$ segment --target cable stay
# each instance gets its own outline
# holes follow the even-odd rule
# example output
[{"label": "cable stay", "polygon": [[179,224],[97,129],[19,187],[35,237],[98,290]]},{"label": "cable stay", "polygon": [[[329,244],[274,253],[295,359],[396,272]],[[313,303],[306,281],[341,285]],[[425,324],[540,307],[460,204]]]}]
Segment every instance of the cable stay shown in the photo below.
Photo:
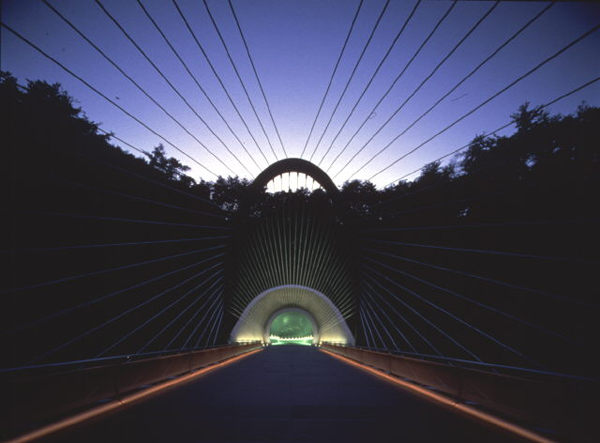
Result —
[{"label": "cable stay", "polygon": [[[137,1],[147,18],[148,18],[169,48],[184,68],[187,73],[202,93],[213,109],[221,119],[229,131],[240,145],[259,170],[261,169],[257,162],[247,149],[245,145],[241,140],[237,134],[232,128],[227,120],[201,85],[197,78],[192,72],[179,53],[174,47],[163,31],[144,5],[142,4],[141,0],[137,0]],[[255,178],[235,154],[230,151],[226,144],[224,146],[228,151],[245,170],[249,173],[252,178]]]},{"label": "cable stay", "polygon": [[221,77],[216,70],[204,48],[201,44],[184,14],[180,8],[176,0],[172,0],[172,2],[199,50],[200,50],[203,56],[227,97],[230,103],[233,107],[248,133],[264,159],[268,166],[270,163],[250,129],[226,87]]},{"label": "cable stay", "polygon": [[[537,107],[536,109],[540,110],[550,106],[561,100],[574,94],[599,81],[600,81],[600,76],[599,76],[579,86],[544,104]],[[469,142],[432,161],[436,162],[443,160],[471,146],[472,142]],[[512,119],[511,120],[498,128],[492,131],[483,134],[481,137],[490,137],[507,128],[515,124],[516,120]],[[386,185],[386,187],[390,186],[397,182],[401,181],[414,174],[421,171],[426,165],[424,165],[417,169],[398,178]]]},{"label": "cable stay", "polygon": [[[218,296],[209,307],[206,311],[201,319],[197,324],[182,346],[181,345],[181,349],[185,349],[203,323],[209,313],[213,310],[212,314],[207,323],[209,323],[213,321],[216,310],[213,309],[216,303],[220,301],[220,299]],[[205,329],[195,342],[194,347],[197,347],[200,342],[203,335],[206,332],[207,328],[203,328]]]},{"label": "cable stay", "polygon": [[[170,349],[173,344],[181,334],[198,315],[201,311],[209,312],[210,308],[205,310],[206,305],[211,302],[209,308],[214,306],[214,305],[218,300],[223,290],[223,285],[217,288],[206,298],[202,304],[170,340],[165,347],[166,350]],[[200,325],[204,322],[202,318],[196,325]],[[186,348],[183,346],[177,350],[182,350]],[[190,340],[186,340],[186,343]]]},{"label": "cable stay", "polygon": [[[365,319],[364,313],[364,309],[362,306],[362,300],[359,309],[359,315],[361,323],[361,325],[367,345],[367,349],[372,349],[374,346],[371,345],[372,340],[374,344],[374,342],[372,333],[368,324]],[[371,335],[371,340],[369,340],[369,335]]]},{"label": "cable stay", "polygon": [[[206,347],[213,346],[215,345],[218,338],[219,331],[220,331],[224,315],[224,303],[225,302],[221,301],[219,309],[219,313],[218,320],[214,325],[209,334],[206,341]],[[214,336],[212,340],[212,344],[210,341],[210,338],[213,333],[214,330]]]},{"label": "cable stay", "polygon": [[[115,342],[97,354],[95,358],[99,358],[106,354],[140,330],[164,314],[169,309],[179,303],[189,295],[198,290],[222,271],[222,269],[214,273],[211,273],[207,278],[197,285],[190,289],[163,308],[157,313],[149,317],[139,325],[127,333],[123,335]],[[222,280],[222,275],[218,280]]]},{"label": "cable stay", "polygon": [[[416,11],[423,0],[417,0],[414,6],[398,32],[392,41],[367,83],[363,89],[348,115],[330,143],[326,151],[318,163],[319,167],[331,150],[335,142],[354,113],[360,102],[378,74],[381,68],[396,45],[396,44],[416,12]],[[373,114],[374,110],[368,114],[367,120]],[[453,1],[451,8],[455,5],[457,0]],[[332,165],[337,158],[332,161]]]},{"label": "cable stay", "polygon": [[370,239],[370,241],[377,243],[398,245],[411,247],[432,249],[450,251],[492,255],[541,260],[548,261],[566,261],[579,262],[587,264],[599,264],[595,261],[590,261],[574,257],[549,256],[532,254],[507,251],[503,251],[487,249],[465,248],[453,247],[438,245],[414,243],[386,240],[382,240]]},{"label": "cable stay", "polygon": [[164,273],[158,275],[150,279],[147,279],[129,286],[109,293],[85,302],[61,310],[37,320],[21,325],[17,328],[6,332],[2,332],[2,334],[15,334],[34,327],[38,327],[50,321],[64,316],[83,308],[92,306],[105,300],[110,299],[118,295],[124,294],[132,290],[137,289],[165,278],[198,266],[215,259],[224,257],[226,253],[221,253],[215,255],[183,267]]},{"label": "cable stay", "polygon": [[[369,269],[381,278],[408,292],[412,295],[416,297],[424,303],[445,314],[457,322],[465,326],[499,346],[518,356],[539,366],[541,366],[536,362],[531,360],[521,352],[497,339],[492,335],[484,331],[461,318],[444,308],[413,291],[377,271],[373,268],[367,265],[368,270]],[[481,361],[479,358],[475,357],[477,361]]]},{"label": "cable stay", "polygon": [[[600,76],[599,76],[571,90],[540,106],[535,108],[541,110],[557,102],[574,94],[599,81],[600,81]],[[435,188],[443,184],[442,180],[438,182],[409,193],[376,203],[375,206],[385,205],[405,199],[424,191]],[[433,160],[433,162],[438,162],[458,153],[470,147],[473,142],[469,142]],[[385,186],[387,188],[421,171],[427,165],[424,165],[410,172],[391,182]],[[515,124],[515,120],[511,119],[509,122],[494,130],[483,134],[481,137],[489,137]],[[489,166],[477,169],[476,172],[481,172],[493,167],[499,166],[495,164]],[[396,213],[396,215],[412,212],[413,211],[406,211],[401,213]],[[574,224],[579,221],[573,221]],[[409,230],[414,228],[405,228]],[[558,221],[555,223],[563,223]],[[553,223],[551,220],[549,223]]]},{"label": "cable stay", "polygon": [[586,306],[591,306],[595,307],[595,305],[544,291],[515,284],[495,279],[472,273],[437,265],[412,259],[395,254],[388,253],[374,249],[367,248],[366,250],[379,255],[383,255],[403,261],[428,267],[434,269],[452,273],[479,280],[505,287],[531,293],[563,302],[571,303]]},{"label": "cable stay", "polygon": [[[92,159],[84,155],[80,155],[80,158],[94,161],[110,168],[141,180],[169,190],[181,195],[185,196],[208,205],[218,210],[222,215],[226,212],[213,201],[203,198],[192,193],[175,187],[166,183],[148,177],[143,175],[118,166],[105,160]],[[122,142],[128,143],[112,134],[98,127],[98,130]],[[209,215],[206,213],[202,215]],[[143,153],[146,154],[145,150]]]},{"label": "cable stay", "polygon": [[[173,121],[189,135],[192,137],[202,145],[190,131],[177,119],[170,113],[153,97],[143,88],[101,49],[94,43],[79,29],[69,20],[46,0],[42,0],[45,5],[50,9],[101,55],[106,60],[136,87],[141,92],[169,117]],[[216,138],[223,143],[222,141],[213,131],[202,118],[198,116]],[[242,167],[245,167],[234,154],[229,151],[228,147],[224,144],[225,148],[236,158]],[[135,46],[141,51],[138,45],[126,34],[126,35]],[[145,9],[138,0],[138,2],[146,13]],[[150,61],[147,56],[142,52],[148,61]]]},{"label": "cable stay", "polygon": [[[370,119],[382,102],[389,94],[419,54],[436,32],[441,25],[449,15],[454,8],[458,1],[459,0],[453,0],[450,6],[438,21],[425,39],[399,73],[385,92],[379,99],[376,104],[372,107],[367,116],[359,126],[341,150],[332,161],[325,171],[329,172],[339,157],[343,154],[359,132]],[[332,177],[334,179],[345,167]]]},{"label": "cable stay", "polygon": [[365,257],[365,259],[374,263],[393,272],[401,274],[428,286],[465,301],[481,308],[502,316],[506,318],[542,332],[546,334],[551,335],[566,341],[573,343],[573,341],[563,335],[534,323],[525,320],[506,312],[449,289],[438,285],[428,280],[420,278],[413,274],[385,264],[370,257]]},{"label": "cable stay", "polygon": [[[404,316],[400,316],[419,337],[438,355],[442,356],[442,354],[437,347],[418,330],[412,323],[408,322]],[[377,294],[379,299],[385,301],[388,306],[392,306],[387,299],[374,289],[368,282],[367,280],[364,280],[364,284],[368,286],[371,290],[373,294]],[[420,313],[411,306],[404,302],[405,301],[400,300],[401,304],[423,320],[426,320],[426,324],[428,321]],[[386,292],[393,298],[398,298],[393,294],[387,289],[383,287],[377,282],[377,286],[382,289]],[[365,274],[368,277],[372,279],[371,275]],[[398,311],[394,308],[393,310],[397,313]],[[376,282],[373,280],[374,284]]]},{"label": "cable stay", "polygon": [[[430,137],[426,140],[371,176],[367,179],[370,181],[393,166],[397,163],[416,151],[466,118],[471,115],[494,99],[513,87],[521,81],[529,76],[551,61],[558,57],[566,51],[595,32],[600,28],[600,24],[593,27],[550,56],[545,59],[494,94],[447,126]],[[386,149],[401,136],[397,134],[377,155]],[[354,175],[367,165],[366,163],[352,175]]]},{"label": "cable stay", "polygon": [[322,97],[316,114],[311,126],[310,130],[299,158],[303,158],[307,148],[310,139],[314,130],[315,126],[333,82],[333,80],[340,64],[343,55],[346,49],[348,42],[353,30],[359,14],[365,0],[359,0],[358,6],[354,15],[349,29],[347,33],[341,50],[339,54],[328,82],[325,92]]},{"label": "cable stay", "polygon": [[[402,131],[402,135],[409,131],[413,127],[424,117],[432,111],[443,101],[455,91],[489,61],[495,57],[499,52],[537,20],[556,3],[552,2],[541,10],[532,18],[514,33],[498,47],[487,57],[473,69],[432,105],[408,126]],[[350,159],[349,163],[365,148],[361,148],[361,150]],[[389,120],[385,122],[383,126],[387,126],[387,123],[396,115],[396,111]],[[399,112],[404,103],[398,110]],[[343,169],[337,172],[339,174]],[[357,131],[355,135],[359,132]],[[346,164],[344,168],[348,165]]]},{"label": "cable stay", "polygon": [[[400,335],[405,342],[416,352],[415,348],[412,344],[401,331],[397,328],[395,324],[390,318],[384,309],[380,306],[376,304],[371,296],[365,290],[364,294],[368,296],[370,300],[364,299],[367,304],[368,308],[370,305],[369,300],[374,303],[374,305],[378,307],[380,311],[389,323]],[[400,349],[386,327],[381,319],[377,314],[374,308],[371,305],[371,310],[378,320],[380,325],[383,327],[384,331],[392,343],[396,351],[400,351]]]},{"label": "cable stay", "polygon": [[245,84],[239,72],[217,23],[214,18],[206,1],[207,0],[202,0],[206,11],[224,49],[228,59],[240,83],[252,110],[267,141],[268,144],[276,160],[279,160],[271,142],[271,141],[259,116],[252,100],[249,94]]},{"label": "cable stay", "polygon": [[81,77],[44,51],[25,37],[3,22],[1,22],[1,26],[25,43],[58,66],[73,77],[78,80],[91,90],[101,97],[156,136],[201,167],[214,176],[218,178],[218,175],[189,154],[183,150],[145,123],[118,104]]},{"label": "cable stay", "polygon": [[117,217],[90,215],[71,213],[63,213],[47,211],[25,211],[21,214],[34,215],[40,215],[58,217],[64,217],[103,221],[110,221],[140,224],[144,224],[164,226],[173,226],[202,229],[211,230],[231,230],[232,228],[228,226],[206,225],[199,225],[186,223],[166,222],[154,220],[142,219],[136,219]]},{"label": "cable stay", "polygon": [[191,255],[225,248],[224,244],[207,248],[194,250],[185,252],[142,261],[115,267],[108,268],[80,274],[68,276],[52,280],[15,288],[0,290],[0,295],[10,294],[27,290],[36,289],[44,287],[69,282],[80,279],[133,268],[155,263],[174,259]]},{"label": "cable stay", "polygon": [[[376,301],[374,296],[368,291],[363,291],[363,294],[368,296],[375,306],[379,307],[380,310],[396,331],[409,346],[414,352],[418,352],[412,343],[391,319],[385,309]],[[382,297],[382,301],[391,309],[391,311],[413,330],[426,344],[434,350],[434,352],[438,352],[433,345],[430,344],[427,340],[423,338],[418,330],[386,299]],[[375,292],[372,287],[367,281],[362,283],[367,286],[367,288],[374,292]]]},{"label": "cable stay", "polygon": [[[93,190],[101,193],[115,196],[129,200],[138,201],[151,204],[157,206],[163,207],[202,216],[217,218],[223,221],[227,221],[222,214],[218,214],[201,211],[196,210],[151,199],[113,190],[103,189],[98,187],[70,181],[65,179],[59,179],[60,181],[75,187],[89,190]],[[214,205],[214,203],[207,200],[206,201]]]},{"label": "cable stay", "polygon": [[263,98],[265,102],[272,124],[274,128],[285,157],[288,158],[287,152],[278,128],[273,115],[270,105],[265,92],[257,70],[246,39],[231,0],[228,0],[228,4],[241,38],[247,55],[250,62],[258,84]]},{"label": "cable stay", "polygon": [[[339,175],[370,143],[398,113],[417,93],[442,66],[479,26],[494,10],[499,5],[499,0],[497,0],[467,32],[421,82],[413,91],[376,131],[346,163],[333,177]],[[438,22],[438,26],[444,20],[451,10],[456,2],[454,2],[443,17]],[[436,26],[423,43],[422,46],[425,46],[426,42],[433,34],[437,26]],[[398,77],[399,78],[408,67],[408,63]],[[415,57],[421,49],[420,47],[413,57]],[[353,173],[351,177],[355,175]]]},{"label": "cable stay", "polygon": [[[205,333],[209,332],[206,339],[206,347],[210,341],[210,338],[214,331],[218,331],[218,327],[219,327],[222,320],[223,314],[223,307],[224,305],[222,300],[218,309],[219,310],[214,310],[208,322],[213,325],[210,330],[206,327],[201,334],[197,339],[194,345],[194,348],[199,348]],[[218,318],[214,316],[218,314]]]},{"label": "cable stay", "polygon": [[[190,309],[202,299],[201,297],[195,297],[190,304],[183,309],[172,319],[155,335],[141,347],[134,354],[140,354],[149,346],[154,342],[180,318]],[[208,300],[214,296],[216,292],[211,292],[217,284],[221,283],[223,279],[222,275],[221,277],[216,280],[206,289],[204,298]]]},{"label": "cable stay", "polygon": [[137,147],[117,136],[112,131],[108,131],[98,126],[97,130],[101,132],[107,136],[107,140],[111,138],[112,138],[143,155],[147,155],[147,151]]},{"label": "cable stay", "polygon": [[377,29],[389,5],[390,0],[387,0],[383,7],[367,40],[357,60],[340,96],[322,133],[321,134],[309,159],[311,161],[331,123],[336,112],[345,94],[349,87],[352,80],[365,53],[370,44]]},{"label": "cable stay", "polygon": [[[219,236],[215,237],[201,237],[189,238],[171,239],[129,242],[105,243],[99,243],[80,245],[68,245],[48,247],[19,248],[9,252],[22,253],[28,253],[51,252],[87,249],[103,248],[122,247],[149,245],[166,244],[186,242],[207,241],[222,240],[232,238],[229,236]],[[0,253],[6,253],[10,250],[2,250]]]},{"label": "cable stay", "polygon": [[570,219],[568,220],[545,220],[521,221],[494,223],[457,224],[453,225],[422,226],[408,227],[388,227],[366,228],[362,231],[366,233],[375,232],[392,232],[415,231],[445,230],[464,229],[482,229],[503,227],[542,226],[567,225],[572,224],[597,224],[600,220],[596,219]]},{"label": "cable stay", "polygon": [[[237,159],[237,157],[232,153],[224,142],[212,129],[208,124],[189,102],[150,58],[146,53],[115,18],[109,12],[103,5],[100,0],[94,0],[99,7],[133,45],[138,51],[148,62],[176,95],[179,97],[192,112],[206,127],[217,140]],[[218,156],[194,135],[183,128],[186,132],[212,156],[216,160],[220,163],[235,176],[235,172]],[[240,162],[244,168],[246,167]]]},{"label": "cable stay", "polygon": [[79,334],[67,341],[45,352],[26,364],[32,364],[41,360],[43,360],[59,351],[64,349],[78,341],[102,329],[127,315],[128,314],[162,297],[168,293],[184,285],[190,281],[198,277],[211,270],[212,267],[203,270],[186,279],[185,279],[138,304],[121,312],[115,316],[92,328],[84,332]]},{"label": "cable stay", "polygon": [[[365,317],[369,320],[375,332],[375,334],[378,338],[381,344],[381,348],[387,348],[385,341],[382,336],[379,330],[381,328],[385,330],[379,318],[375,316],[375,311],[371,308],[372,309],[365,309],[364,312]],[[379,323],[379,328],[374,318],[376,317]],[[365,300],[367,308],[370,308],[369,304]],[[375,339],[374,342],[376,345]],[[393,339],[392,342],[393,344]]]},{"label": "cable stay", "polygon": [[[404,301],[400,302],[414,313],[418,313],[419,317],[459,348],[476,360],[481,362],[481,359],[473,352],[467,348],[451,336],[444,330],[421,314],[413,307],[409,305]],[[405,292],[428,304],[431,303],[412,290],[386,277],[382,277],[383,278],[401,289]],[[369,276],[373,282],[382,288],[381,283],[376,281],[373,277]],[[445,311],[445,312],[456,320],[462,323],[462,320]],[[393,295],[396,300],[402,300],[397,295]],[[371,268],[370,269],[381,277],[382,276]],[[385,290],[391,295],[394,294],[385,289]]]},{"label": "cable stay", "polygon": [[[466,33],[444,57],[401,104],[392,114],[360,148],[334,177],[347,167],[348,165],[384,128],[417,93],[435,74],[445,63],[479,27],[491,14],[501,2],[499,0],[492,5]],[[351,177],[355,176],[359,171],[357,171],[351,175]]]}]

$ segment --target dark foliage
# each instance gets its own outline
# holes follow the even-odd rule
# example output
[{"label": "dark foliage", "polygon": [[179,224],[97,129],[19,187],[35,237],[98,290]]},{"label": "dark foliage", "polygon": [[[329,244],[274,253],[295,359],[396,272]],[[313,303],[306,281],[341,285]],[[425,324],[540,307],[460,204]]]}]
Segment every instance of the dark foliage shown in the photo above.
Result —
[{"label": "dark foliage", "polygon": [[[238,278],[239,252],[266,220],[278,219],[285,224],[298,215],[319,221],[342,252],[352,277],[357,305],[369,312],[373,321],[391,334],[371,337],[354,315],[350,322],[360,344],[396,350],[474,358],[402,304],[407,303],[485,361],[534,365],[578,372],[590,372],[588,357],[596,347],[598,304],[595,278],[599,263],[597,226],[600,183],[600,108],[581,106],[574,115],[551,115],[525,104],[513,115],[518,129],[511,136],[474,138],[468,149],[446,166],[436,162],[426,165],[417,179],[379,190],[370,182],[348,181],[335,197],[322,191],[268,194],[252,188],[247,180],[229,176],[212,182],[188,177],[189,168],[167,154],[161,145],[139,158],[114,147],[59,86],[33,80],[22,90],[11,75],[3,73],[0,83],[0,132],[2,136],[3,217],[8,226],[3,237],[3,276],[2,345],[13,350],[4,366],[21,364],[147,300],[145,306],[41,361],[91,357],[169,304],[176,304],[144,331],[110,353],[136,352],[162,327],[170,328],[146,350],[162,350],[179,329],[179,320],[168,326],[187,301],[175,302],[201,280],[192,277],[213,264],[221,272],[206,281],[205,291],[223,275],[225,309]],[[523,353],[521,357],[450,318],[444,309]],[[175,259],[79,278],[72,277],[178,254]],[[225,342],[235,318],[227,311],[217,342]],[[201,320],[192,320],[172,345],[180,347]],[[540,327],[535,329],[497,312],[502,311]],[[154,296],[183,281],[181,287],[154,300]],[[171,271],[170,275],[140,287],[133,286]],[[420,337],[417,329],[437,345],[435,350]],[[214,338],[199,337],[200,346],[214,342]],[[94,301],[128,287],[133,289],[98,301]],[[133,243],[137,246],[106,246],[117,243]]]},{"label": "dark foliage", "polygon": [[[3,275],[1,289],[6,308],[1,310],[1,341],[5,349],[11,349],[3,366],[27,363],[37,356],[73,338],[78,340],[41,361],[92,357],[202,281],[201,277],[184,282],[209,266],[218,265],[213,271],[221,269],[229,232],[223,211],[210,200],[210,187],[202,182],[197,184],[183,173],[188,169],[174,158],[168,158],[160,145],[145,159],[127,153],[109,143],[109,137],[98,132],[96,124],[88,120],[59,86],[37,81],[29,82],[23,90],[9,74],[2,74],[0,88],[2,148],[3,214],[7,227],[2,238]],[[160,329],[174,318],[185,299],[152,323],[141,335],[134,335],[126,347],[118,346],[108,354],[136,351],[150,339],[148,331]],[[147,304],[89,335],[85,332],[147,300]],[[148,351],[164,345],[177,331],[172,327]],[[173,346],[181,346],[196,324],[181,334]],[[183,282],[176,290],[165,292],[168,288]],[[131,266],[149,260],[157,260],[142,266]],[[214,279],[207,281],[205,289],[219,276],[215,273]],[[209,343],[205,334],[199,345]]]}]

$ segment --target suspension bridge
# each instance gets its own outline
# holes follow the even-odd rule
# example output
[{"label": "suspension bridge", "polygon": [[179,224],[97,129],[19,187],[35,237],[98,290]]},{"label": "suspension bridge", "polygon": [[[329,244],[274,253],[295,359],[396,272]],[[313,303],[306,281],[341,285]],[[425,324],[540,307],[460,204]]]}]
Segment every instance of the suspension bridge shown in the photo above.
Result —
[{"label": "suspension bridge", "polygon": [[[187,139],[162,131],[147,115],[86,78],[80,66],[69,64],[2,15],[2,42],[10,39],[45,60],[177,156],[169,159],[158,148],[152,153],[85,118],[56,86],[4,77],[0,90],[9,105],[3,116],[3,132],[13,145],[6,172],[8,195],[3,207],[9,227],[2,249],[7,272],[2,285],[0,396],[3,410],[0,437],[8,441],[366,441],[596,441],[598,303],[595,289],[598,266],[597,204],[579,205],[576,199],[595,195],[598,138],[593,111],[581,106],[579,117],[550,118],[543,112],[598,85],[599,73],[556,91],[532,111],[526,110],[464,145],[451,147],[433,159],[439,163],[459,153],[471,153],[463,162],[464,176],[438,166],[399,171],[396,166],[521,83],[597,36],[600,20],[539,55],[535,62],[461,110],[414,145],[398,147],[397,141],[452,97],[481,70],[560,7],[562,2],[541,2],[486,54],[441,92],[399,126],[395,120],[452,56],[504,8],[501,1],[486,1],[471,24],[452,37],[447,51],[392,108],[381,106],[465,1],[436,2],[435,13],[404,63],[395,63],[391,84],[377,91],[372,86],[404,34],[433,2],[407,2],[388,42],[366,78],[354,78],[394,2],[355,1],[339,52],[306,137],[301,144],[286,143],[235,2],[223,2],[242,50],[235,52],[215,4],[202,0],[203,13],[223,53],[217,63],[184,2],[173,0],[171,11],[224,98],[220,102],[146,1],[137,0],[137,11],[205,102],[201,110],[117,12],[100,1],[90,2],[190,114],[183,119],[72,17],[61,4],[44,0],[35,4],[118,74],[119,78]],[[582,180],[572,190],[554,176],[547,181],[534,167],[548,157],[579,161],[570,170],[561,162],[558,171]],[[470,165],[469,158],[538,143],[549,145],[551,154],[518,155]],[[218,180],[195,183],[178,160],[193,163],[195,171]],[[375,181],[394,172],[398,176],[382,190],[355,177]],[[357,52],[350,51],[359,28],[367,26]],[[353,84],[360,91],[350,106],[343,100]],[[546,137],[539,134],[552,124],[565,128]],[[494,137],[516,127],[516,136]],[[231,76],[223,76],[221,62],[228,64]],[[223,173],[248,179],[221,179]],[[421,173],[413,186],[404,181]],[[347,75],[339,89],[340,69]]]}]

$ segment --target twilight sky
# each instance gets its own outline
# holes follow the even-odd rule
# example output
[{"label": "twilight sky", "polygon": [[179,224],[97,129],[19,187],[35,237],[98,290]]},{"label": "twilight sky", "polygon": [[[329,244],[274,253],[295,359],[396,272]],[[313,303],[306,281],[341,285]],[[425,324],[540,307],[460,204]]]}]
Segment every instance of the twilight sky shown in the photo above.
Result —
[{"label": "twilight sky", "polygon": [[[350,178],[369,178],[599,23],[600,4],[585,2],[558,2],[429,113],[359,173],[355,172],[537,13],[548,6],[548,2],[502,2],[346,168],[341,169],[494,3],[490,1],[459,1],[377,110],[371,110],[453,2],[446,0],[423,0],[321,165],[340,184]],[[268,166],[170,0],[146,0],[142,2],[251,155],[251,159],[210,104],[135,0],[101,0],[108,10],[241,162],[236,160],[147,61],[93,0],[49,0],[52,5],[98,46],[228,167],[219,162],[152,102],[40,0],[6,0],[2,2],[2,22],[17,31],[215,173],[225,175],[236,174],[250,178]],[[289,157],[299,157],[360,0],[232,0]],[[595,32],[465,119],[373,179],[381,187],[432,160],[467,143],[474,135],[492,131],[509,121],[511,115],[521,103],[543,104],[600,75],[600,31]],[[168,153],[191,167],[190,176],[210,180],[216,178],[163,141],[3,28],[1,38],[1,69],[13,73],[22,84],[27,79],[61,83],[90,119],[138,148],[149,150],[162,141]],[[312,160],[318,165],[417,0],[391,0],[339,107]],[[270,164],[275,159],[201,0],[176,0]],[[365,0],[304,156],[309,160],[386,0]],[[284,156],[227,1],[206,0],[217,23],[279,159]],[[550,112],[572,113],[582,101],[600,106],[600,81],[549,107]],[[330,169],[330,164],[364,120],[371,117]]]}]

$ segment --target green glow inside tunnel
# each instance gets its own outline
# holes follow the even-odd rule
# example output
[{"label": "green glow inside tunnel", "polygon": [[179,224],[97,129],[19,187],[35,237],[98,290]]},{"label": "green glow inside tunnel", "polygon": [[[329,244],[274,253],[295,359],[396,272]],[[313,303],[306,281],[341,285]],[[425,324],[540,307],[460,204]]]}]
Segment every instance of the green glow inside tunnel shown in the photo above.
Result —
[{"label": "green glow inside tunnel", "polygon": [[270,330],[270,341],[272,345],[296,344],[297,345],[313,345],[313,331],[312,324],[308,317],[300,312],[291,311],[282,313],[273,319]]}]

